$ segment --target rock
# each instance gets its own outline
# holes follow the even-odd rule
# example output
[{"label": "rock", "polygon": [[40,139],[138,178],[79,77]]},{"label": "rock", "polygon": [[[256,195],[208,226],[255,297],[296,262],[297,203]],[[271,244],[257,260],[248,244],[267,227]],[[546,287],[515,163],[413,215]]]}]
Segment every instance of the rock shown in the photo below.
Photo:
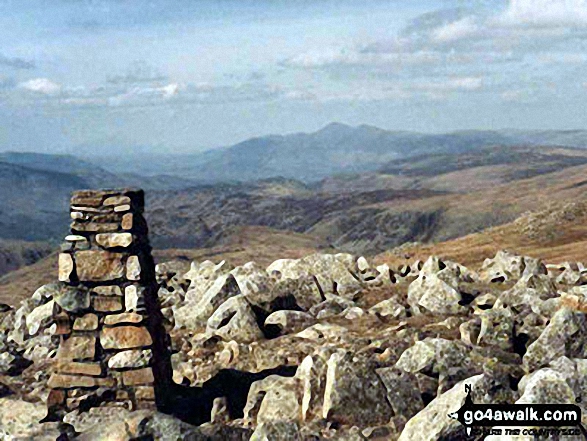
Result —
[{"label": "rock", "polygon": [[280,274],[282,279],[296,279],[310,275],[315,277],[322,293],[328,293],[337,294],[347,298],[353,298],[362,288],[362,284],[352,273],[350,269],[354,267],[355,259],[350,254],[313,254],[300,259],[281,259],[274,262],[266,269],[269,274],[276,272]]},{"label": "rock", "polygon": [[52,300],[47,303],[36,308],[27,315],[26,320],[26,325],[28,329],[28,334],[32,336],[36,334],[42,328],[48,327],[52,321],[53,317],[53,313],[55,308],[55,302]]},{"label": "rock", "polygon": [[[183,422],[171,416],[148,410],[140,410],[132,412],[121,408],[111,407],[93,408],[81,414],[73,413],[66,415],[66,420],[70,422],[81,435],[76,438],[82,441],[101,441],[145,439],[162,440],[180,440],[187,439],[195,441],[203,441],[208,440],[219,441],[224,438],[205,435],[202,429]],[[230,436],[224,439],[231,440]]]},{"label": "rock", "polygon": [[354,302],[337,295],[327,294],[326,299],[322,302],[310,308],[309,313],[319,319],[323,319],[337,315],[341,313],[346,309],[356,306]]},{"label": "rock", "polygon": [[330,356],[335,350],[326,348],[319,348],[311,355],[306,356],[298,368],[295,377],[299,379],[303,395],[301,405],[301,413],[302,421],[305,421],[322,417],[323,402],[326,383],[327,367],[327,362]]},{"label": "rock", "polygon": [[416,280],[409,285],[408,292],[408,303],[415,314],[421,314],[421,309],[438,314],[458,314],[466,312],[467,308],[458,303],[462,301],[461,295],[458,291],[436,275],[428,275],[421,273]]},{"label": "rock", "polygon": [[[208,320],[220,305],[230,298],[235,296],[241,294],[240,289],[235,279],[231,274],[219,276],[216,280],[206,291],[198,302],[188,301],[183,305],[174,309],[174,315],[176,328],[194,330],[204,326]],[[186,299],[190,292],[186,293]]]},{"label": "rock", "polygon": [[108,367],[113,369],[136,368],[147,366],[150,363],[152,356],[151,350],[133,349],[135,350],[128,350],[116,353],[108,361]]},{"label": "rock", "polygon": [[249,441],[303,441],[299,431],[299,427],[297,423],[293,422],[279,421],[281,422],[268,422],[258,425],[252,435]]},{"label": "rock", "polygon": [[541,313],[543,304],[547,300],[555,298],[559,296],[557,292],[556,288],[548,276],[544,275],[537,275],[531,274],[529,275],[523,275],[511,289],[502,293],[494,304],[494,308],[505,306],[513,307],[519,310],[526,308],[537,313]]},{"label": "rock", "polygon": [[481,318],[476,317],[466,322],[463,322],[459,327],[460,336],[462,341],[468,345],[473,346],[478,344],[478,340],[481,329]]},{"label": "rock", "polygon": [[126,248],[130,246],[133,241],[133,237],[131,233],[101,233],[96,235],[95,239],[98,244],[99,245],[105,248],[114,248],[119,247]]},{"label": "rock", "polygon": [[74,269],[74,263],[71,254],[65,253],[60,253],[58,259],[58,264],[59,270],[58,275],[59,281],[65,282],[69,282],[71,280]]},{"label": "rock", "polygon": [[384,317],[400,319],[406,317],[406,309],[399,301],[392,297],[382,301],[372,307],[368,311],[367,313],[375,315],[378,317]]},{"label": "rock", "polygon": [[232,269],[224,260],[217,265],[210,261],[205,261],[201,263],[192,262],[190,269],[183,277],[186,280],[190,282],[186,295],[186,302],[197,303],[201,300],[205,292],[222,276],[227,276],[228,272]]},{"label": "rock", "polygon": [[57,304],[66,311],[74,313],[80,313],[90,308],[90,293],[87,289],[80,287],[72,287],[65,285],[61,285],[59,291],[56,292],[54,299]]},{"label": "rock", "polygon": [[465,429],[458,421],[449,417],[449,414],[458,410],[464,403],[466,396],[465,385],[470,385],[475,391],[483,379],[483,375],[477,375],[459,383],[449,390],[436,398],[408,421],[398,440],[399,441],[430,441],[444,439],[464,439]]},{"label": "rock", "polygon": [[[271,375],[261,380],[255,381],[250,387],[244,411],[244,419],[247,421],[259,422],[266,421],[297,421],[301,420],[301,398],[298,385],[299,380],[295,378]],[[267,403],[263,404],[267,398]],[[263,408],[263,414],[260,413]]]},{"label": "rock", "polygon": [[141,278],[142,270],[138,255],[137,257],[133,255],[128,257],[126,264],[126,276],[128,280],[135,281],[139,281]]},{"label": "rock", "polygon": [[538,339],[529,346],[523,358],[523,363],[526,370],[531,372],[541,367],[546,365],[551,361],[564,355],[573,358],[586,358],[587,355],[584,343],[587,336],[587,321],[584,313],[577,312],[564,308],[556,312],[548,325],[540,335]]},{"label": "rock", "polygon": [[100,338],[100,342],[104,349],[129,349],[147,347],[152,344],[152,339],[146,328],[137,326],[117,326],[119,327],[105,328],[101,331]]},{"label": "rock", "polygon": [[564,375],[553,369],[547,368],[543,368],[522,379],[520,387],[523,393],[521,397],[516,401],[516,404],[536,404],[540,403],[557,404],[575,404],[575,395],[572,389],[569,385]]},{"label": "rock", "polygon": [[133,312],[129,313],[123,313],[111,315],[107,315],[104,319],[104,324],[109,326],[121,324],[138,324],[143,321],[144,317],[136,313]]},{"label": "rock", "polygon": [[424,404],[422,400],[418,382],[415,375],[394,367],[382,368],[376,370],[377,375],[380,377],[387,391],[387,400],[390,404],[393,410],[394,416],[402,416],[408,419],[424,408]]},{"label": "rock", "polygon": [[80,335],[78,336],[72,336],[60,344],[58,352],[58,358],[66,360],[83,359],[93,359],[95,355],[96,338],[90,335]]},{"label": "rock", "polygon": [[138,288],[134,285],[130,285],[125,288],[124,303],[124,310],[127,312],[132,312],[137,310],[139,305],[139,298],[143,295],[138,292],[143,288]]},{"label": "rock", "polygon": [[294,335],[300,338],[315,341],[325,341],[340,342],[346,339],[348,333],[347,329],[341,326],[330,324],[324,324],[318,323]]},{"label": "rock", "polygon": [[219,397],[214,399],[211,414],[211,423],[225,423],[230,421],[230,416],[228,410],[226,397]]},{"label": "rock", "polygon": [[364,310],[358,307],[354,306],[355,307],[350,307],[344,310],[340,315],[344,318],[348,320],[354,320],[361,317],[365,314]]},{"label": "rock", "polygon": [[283,310],[281,311],[276,311],[267,317],[264,324],[266,328],[272,326],[277,327],[281,335],[299,332],[305,329],[315,323],[314,317],[304,312],[296,311]]},{"label": "rock", "polygon": [[365,360],[355,360],[353,354],[344,350],[338,350],[329,357],[327,364],[327,374],[322,413],[322,417],[330,421],[335,421],[346,424],[354,424],[364,426],[388,423],[393,412],[386,399],[387,392],[381,380],[376,374],[373,367]]},{"label": "rock", "polygon": [[513,350],[514,324],[515,315],[510,308],[502,307],[498,307],[481,312],[479,316],[481,320],[481,325],[477,340],[477,344],[482,345],[494,345],[506,351]]},{"label": "rock", "polygon": [[73,327],[74,330],[81,331],[92,331],[98,329],[98,319],[97,315],[93,314],[92,312],[81,317],[76,318]]},{"label": "rock", "polygon": [[521,278],[523,274],[527,275],[536,274],[547,274],[546,267],[537,259],[524,256],[519,256],[504,250],[500,250],[493,259],[486,259],[483,263],[480,274],[482,280],[488,282],[502,282],[512,280],[517,280]]},{"label": "rock", "polygon": [[47,409],[43,403],[32,403],[21,400],[10,398],[0,398],[0,438],[8,440],[19,439],[37,439],[42,433],[43,429],[40,422],[47,414]]},{"label": "rock", "polygon": [[154,383],[154,378],[152,370],[150,367],[134,370],[129,370],[122,372],[122,381],[125,386],[148,385]]},{"label": "rock", "polygon": [[96,282],[116,280],[122,278],[124,274],[125,267],[122,260],[124,254],[120,253],[115,253],[107,251],[88,250],[86,251],[77,251],[75,255],[75,263],[77,276],[80,281]]},{"label": "rock", "polygon": [[232,340],[239,342],[248,343],[262,339],[263,335],[257,324],[255,315],[244,295],[238,295],[227,300],[217,309],[207,322],[206,334],[215,335],[227,341]]},{"label": "rock", "polygon": [[298,379],[292,378],[281,377],[278,379],[271,379],[274,380],[270,387],[265,390],[265,394],[260,405],[257,417],[257,421],[260,425],[265,422],[276,421],[300,421],[302,416],[301,410],[302,392]]},{"label": "rock", "polygon": [[300,309],[304,311],[308,311],[314,306],[318,304],[324,300],[319,288],[312,276],[303,276],[296,279],[287,279],[275,281],[271,289],[270,298],[275,299],[282,299],[278,302],[275,302],[276,306],[284,308],[289,305],[291,310],[295,305],[295,309]]},{"label": "rock", "polygon": [[402,353],[395,366],[403,371],[411,373],[423,373],[429,375],[439,376],[439,393],[450,388],[459,381],[482,372],[487,360],[459,340],[448,340],[440,338],[426,338],[425,340],[419,341]]}]

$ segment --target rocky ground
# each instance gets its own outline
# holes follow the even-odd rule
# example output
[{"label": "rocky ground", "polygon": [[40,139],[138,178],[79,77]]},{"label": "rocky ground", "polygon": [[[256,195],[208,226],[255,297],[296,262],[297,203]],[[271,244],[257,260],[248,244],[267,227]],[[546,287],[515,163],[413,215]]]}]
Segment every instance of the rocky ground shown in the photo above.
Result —
[{"label": "rocky ground", "polygon": [[159,296],[170,339],[176,403],[163,413],[104,406],[88,402],[82,409],[56,418],[46,418],[49,395],[47,384],[59,340],[52,317],[59,300],[55,284],[44,285],[16,309],[0,305],[0,439],[33,439],[128,440],[132,439],[255,440],[435,440],[468,439],[463,426],[447,416],[465,403],[464,383],[472,385],[475,403],[580,403],[586,413],[587,367],[587,269],[579,262],[545,266],[540,260],[501,251],[475,271],[457,263],[433,257],[395,269],[346,254],[313,254],[300,259],[280,259],[265,267],[252,262],[234,268],[228,262],[169,262],[158,265]]}]

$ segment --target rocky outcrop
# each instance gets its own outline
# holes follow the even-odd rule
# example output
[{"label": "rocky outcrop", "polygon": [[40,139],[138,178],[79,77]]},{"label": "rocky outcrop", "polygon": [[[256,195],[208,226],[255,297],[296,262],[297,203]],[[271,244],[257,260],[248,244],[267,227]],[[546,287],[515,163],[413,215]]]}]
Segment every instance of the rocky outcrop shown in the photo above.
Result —
[{"label": "rocky outcrop", "polygon": [[[484,263],[479,273],[438,256],[397,269],[346,254],[316,254],[299,259],[278,260],[265,268],[253,262],[234,267],[229,262],[161,262],[155,269],[150,258],[140,192],[82,192],[74,195],[72,232],[59,258],[59,282],[45,285],[16,309],[0,306],[0,438],[49,439],[74,435],[81,439],[98,439],[105,431],[117,439],[302,440],[362,440],[369,439],[430,440],[467,439],[462,425],[448,416],[465,402],[465,384],[472,384],[475,403],[507,403],[576,402],[586,390],[587,292],[583,284],[584,266],[572,263],[547,268],[538,259],[501,252]],[[49,410],[56,421],[40,423]]]}]

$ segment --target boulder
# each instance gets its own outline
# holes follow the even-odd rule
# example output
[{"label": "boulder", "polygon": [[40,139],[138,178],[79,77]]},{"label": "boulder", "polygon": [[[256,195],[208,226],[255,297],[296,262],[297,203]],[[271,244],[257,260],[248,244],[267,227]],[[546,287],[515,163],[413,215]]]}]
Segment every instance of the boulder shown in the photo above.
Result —
[{"label": "boulder", "polygon": [[269,327],[276,327],[281,335],[299,332],[307,328],[315,323],[315,318],[309,314],[301,311],[281,310],[283,311],[276,311],[267,317],[264,324],[266,328]]},{"label": "boulder", "polygon": [[245,296],[241,294],[230,298],[223,303],[213,314],[207,321],[206,333],[212,335],[216,335],[227,341],[233,340],[239,342],[248,343],[259,340],[263,338],[263,334],[258,325],[253,311]]},{"label": "boulder", "polygon": [[240,289],[234,277],[230,274],[226,274],[218,277],[203,294],[199,300],[194,296],[188,300],[191,291],[186,292],[186,303],[178,307],[174,307],[174,316],[176,329],[181,329],[194,330],[205,326],[206,322],[223,303],[230,298],[241,294]]},{"label": "boulder", "polygon": [[300,433],[299,425],[295,422],[283,421],[275,421],[263,423],[257,426],[250,439],[250,441],[280,441],[284,440],[291,441],[302,441],[302,437]]},{"label": "boulder", "polygon": [[586,358],[587,354],[585,346],[585,340],[587,337],[587,320],[584,313],[564,308],[556,312],[549,323],[540,335],[537,340],[530,344],[523,358],[523,363],[526,370],[530,372],[547,365],[551,361],[562,356],[566,356],[572,358]]},{"label": "boulder", "polygon": [[301,407],[302,395],[302,391],[300,387],[300,380],[294,377],[284,377],[277,375],[271,375],[263,379],[255,382],[250,387],[244,411],[244,416],[245,420],[261,423],[267,421],[300,421],[302,416]]},{"label": "boulder", "polygon": [[387,391],[387,401],[392,407],[394,416],[401,416],[408,419],[424,408],[417,378],[415,375],[394,367],[382,368],[376,370],[377,375],[380,377]]},{"label": "boulder", "polygon": [[467,308],[458,303],[462,301],[461,293],[452,286],[434,274],[428,274],[421,272],[417,279],[410,284],[408,290],[408,302],[412,311],[416,314],[421,314],[422,310],[437,314],[460,314],[466,312]]},{"label": "boulder", "polygon": [[372,307],[367,312],[378,317],[383,317],[400,319],[406,317],[406,308],[395,298],[392,297],[382,301]]},{"label": "boulder", "polygon": [[355,358],[352,352],[338,350],[328,358],[327,367],[327,374],[322,413],[322,417],[327,420],[350,425],[368,426],[388,423],[392,414],[392,410],[387,400],[387,391],[382,381],[375,372],[375,368],[366,360]]},{"label": "boulder", "polygon": [[512,403],[515,393],[509,388],[509,379],[507,375],[497,377],[486,374],[479,374],[461,381],[445,392],[438,396],[407,422],[400,436],[398,441],[430,441],[456,439],[467,439],[465,428],[462,424],[448,415],[462,408],[467,395],[465,385],[471,386],[473,402],[477,404],[486,404],[490,403],[499,404]]},{"label": "boulder", "polygon": [[547,271],[546,267],[540,260],[530,257],[517,255],[504,250],[500,250],[493,259],[486,259],[483,263],[480,272],[481,280],[487,282],[503,282],[511,280],[519,280],[523,275],[540,274],[546,275]]},{"label": "boulder", "polygon": [[281,279],[295,279],[309,275],[314,276],[322,293],[328,293],[337,294],[347,298],[353,298],[362,288],[362,284],[359,280],[351,271],[355,264],[355,260],[351,254],[313,254],[300,259],[281,259],[274,262],[266,269],[269,274],[275,273],[279,275]]}]

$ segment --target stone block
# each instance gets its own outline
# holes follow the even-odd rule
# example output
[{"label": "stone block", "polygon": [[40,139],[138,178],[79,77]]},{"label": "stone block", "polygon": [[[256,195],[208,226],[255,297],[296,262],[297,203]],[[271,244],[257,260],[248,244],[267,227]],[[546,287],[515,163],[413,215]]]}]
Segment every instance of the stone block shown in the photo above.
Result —
[{"label": "stone block", "polygon": [[132,350],[128,350],[117,353],[110,358],[108,362],[108,367],[112,369],[136,368],[148,366],[152,357],[152,350],[147,350],[136,349]]},{"label": "stone block", "polygon": [[131,207],[130,205],[126,204],[124,205],[122,205],[114,207],[114,212],[125,212],[130,211]]},{"label": "stone block", "polygon": [[117,285],[110,285],[106,286],[99,286],[92,288],[92,292],[98,295],[103,296],[122,296],[122,292],[121,288]]},{"label": "stone block", "polygon": [[90,313],[76,319],[74,323],[73,329],[77,331],[92,331],[98,329],[98,317],[94,314]]},{"label": "stone block", "polygon": [[87,222],[82,222],[74,221],[71,225],[72,231],[80,232],[95,233],[101,233],[116,232],[119,228],[119,223],[109,223]]},{"label": "stone block", "polygon": [[101,346],[105,349],[129,349],[147,347],[152,344],[152,339],[147,329],[143,327],[129,326],[118,326],[120,327],[106,328],[103,329],[100,335]]},{"label": "stone block", "polygon": [[82,287],[75,287],[63,285],[54,296],[55,302],[64,310],[73,313],[78,313],[82,312],[90,307],[90,295],[88,290]]},{"label": "stone block", "polygon": [[115,196],[111,196],[105,199],[102,204],[104,206],[116,206],[125,204],[129,204],[131,203],[131,199],[127,196],[122,195],[119,195]]},{"label": "stone block", "polygon": [[58,260],[58,275],[59,281],[66,282],[70,282],[74,268],[74,263],[73,259],[71,255],[67,253],[60,253]]},{"label": "stone block", "polygon": [[136,311],[137,309],[139,297],[139,291],[142,291],[142,288],[138,288],[134,285],[130,285],[125,288],[125,311],[129,312]]},{"label": "stone block", "polygon": [[66,360],[72,360],[93,359],[95,355],[95,351],[96,341],[95,337],[88,335],[80,335],[78,336],[72,336],[68,339],[64,339],[61,343],[57,355],[59,359]]},{"label": "stone block", "polygon": [[71,198],[70,204],[74,206],[78,205],[92,207],[101,207],[104,195],[99,192],[93,191],[80,191],[74,193]]},{"label": "stone block", "polygon": [[125,248],[131,245],[133,241],[133,237],[131,233],[101,233],[96,235],[96,242],[101,246],[105,248],[110,248],[121,247]]},{"label": "stone block", "polygon": [[153,387],[147,386],[138,386],[135,390],[135,398],[138,400],[154,401],[155,399],[155,391]]},{"label": "stone block", "polygon": [[100,376],[102,373],[102,366],[98,363],[90,363],[70,362],[58,361],[56,368],[58,373],[65,374],[75,374],[87,376]]},{"label": "stone block", "polygon": [[102,312],[119,312],[123,310],[122,297],[112,296],[107,297],[105,296],[97,296],[93,298],[93,307],[95,311]]},{"label": "stone block", "polygon": [[116,384],[115,380],[111,378],[99,378],[95,377],[71,375],[57,374],[52,374],[48,382],[48,387],[55,389],[80,388],[110,387],[114,387]]},{"label": "stone block", "polygon": [[144,317],[138,314],[130,312],[132,313],[124,313],[106,316],[104,320],[104,324],[112,326],[112,325],[116,325],[125,323],[130,324],[137,324],[143,321]]},{"label": "stone block", "polygon": [[140,280],[141,276],[141,269],[140,262],[138,256],[130,256],[127,260],[126,267],[126,275],[127,279],[132,281],[136,281]]},{"label": "stone block", "polygon": [[123,384],[127,386],[142,385],[146,385],[154,383],[154,378],[153,373],[151,368],[142,368],[144,369],[132,370],[126,371],[122,373],[122,378]]},{"label": "stone block", "polygon": [[123,254],[119,253],[113,253],[105,251],[80,251],[75,254],[75,259],[78,279],[81,281],[108,281],[122,278],[124,274]]},{"label": "stone block", "polygon": [[133,227],[134,221],[134,217],[132,213],[127,213],[123,215],[121,225],[123,230],[131,230]]}]

